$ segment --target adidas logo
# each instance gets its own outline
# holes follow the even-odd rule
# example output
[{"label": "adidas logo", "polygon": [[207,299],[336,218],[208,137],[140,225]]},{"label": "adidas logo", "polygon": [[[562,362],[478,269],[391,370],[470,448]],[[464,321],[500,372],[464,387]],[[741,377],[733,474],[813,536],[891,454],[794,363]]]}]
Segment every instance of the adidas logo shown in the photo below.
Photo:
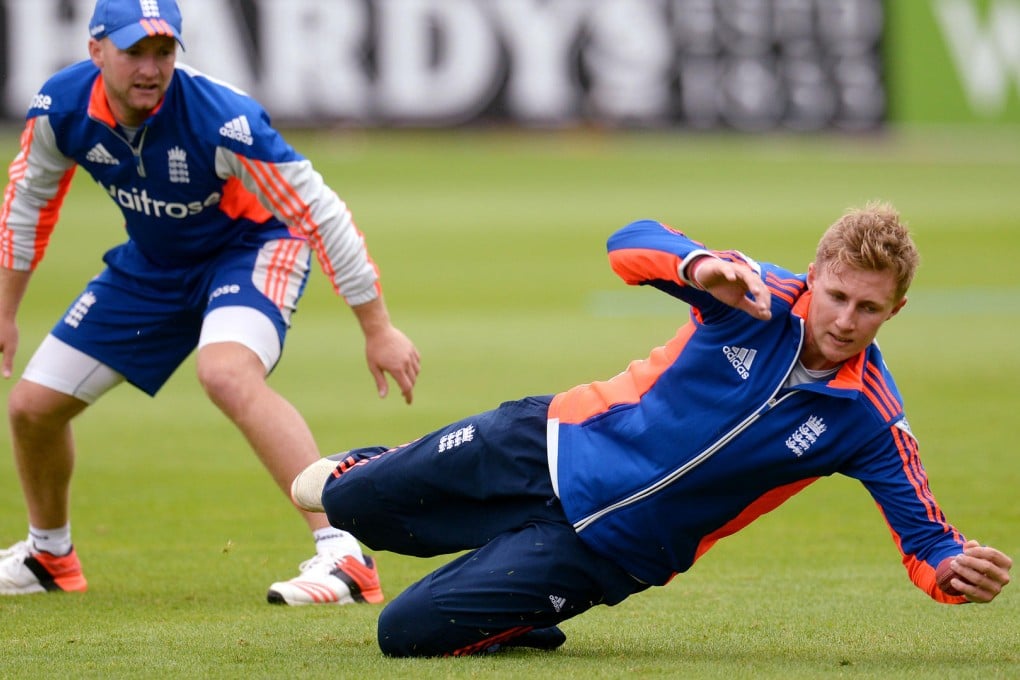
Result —
[{"label": "adidas logo", "polygon": [[109,152],[101,143],[98,143],[88,151],[85,159],[93,163],[111,165],[118,165],[120,161]]},{"label": "adidas logo", "polygon": [[248,145],[252,145],[254,141],[248,121],[245,115],[241,115],[227,122],[220,128],[219,133],[223,136]]},{"label": "adidas logo", "polygon": [[757,353],[757,349],[749,349],[736,347],[724,346],[723,351],[730,364],[734,367],[743,380],[749,379],[749,372]]},{"label": "adidas logo", "polygon": [[566,603],[566,598],[562,597],[563,596],[550,595],[549,599],[553,607],[556,612],[560,612]]}]

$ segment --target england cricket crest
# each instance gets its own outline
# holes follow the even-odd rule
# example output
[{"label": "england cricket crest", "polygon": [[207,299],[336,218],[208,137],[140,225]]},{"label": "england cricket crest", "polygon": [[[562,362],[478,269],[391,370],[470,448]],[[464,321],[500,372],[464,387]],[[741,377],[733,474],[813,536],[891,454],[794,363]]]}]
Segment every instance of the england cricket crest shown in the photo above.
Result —
[{"label": "england cricket crest", "polygon": [[186,151],[176,146],[168,150],[168,160],[169,180],[173,183],[188,183],[190,182]]}]

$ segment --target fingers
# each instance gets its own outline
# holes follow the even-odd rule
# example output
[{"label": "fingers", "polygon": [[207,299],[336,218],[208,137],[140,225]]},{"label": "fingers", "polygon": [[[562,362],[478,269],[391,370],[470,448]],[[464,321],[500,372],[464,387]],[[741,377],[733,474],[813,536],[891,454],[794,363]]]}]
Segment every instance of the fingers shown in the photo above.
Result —
[{"label": "fingers", "polygon": [[741,305],[741,309],[750,315],[761,320],[766,321],[771,318],[771,311],[768,305],[764,305],[759,301],[753,301],[748,298],[747,302]]},{"label": "fingers", "polygon": [[995,598],[1011,580],[1009,572],[1012,566],[1012,559],[1000,551],[987,546],[982,546],[975,541],[969,541],[965,546],[964,552],[953,561],[953,569],[960,578],[953,579],[952,584],[972,602],[988,602]]},{"label": "fingers", "polygon": [[695,282],[719,300],[745,312],[758,319],[767,320],[771,318],[771,294],[758,273],[746,265],[712,258],[704,258],[704,262],[693,272]]},{"label": "fingers", "polygon": [[1008,571],[1013,567],[1013,560],[1006,554],[989,545],[982,545],[975,540],[968,540],[963,547],[963,554],[968,557],[987,561]]},{"label": "fingers", "polygon": [[413,390],[420,368],[420,361],[416,356],[406,369],[402,371],[392,374],[399,387],[406,403],[411,404],[413,400]]},{"label": "fingers", "polygon": [[747,267],[742,267],[738,270],[747,289],[747,294],[741,302],[741,308],[753,317],[763,320],[771,319],[771,293],[757,273]]},{"label": "fingers", "polygon": [[375,381],[380,398],[384,398],[388,395],[389,389],[385,374],[389,373],[397,384],[407,404],[411,404],[413,400],[413,389],[420,371],[420,356],[417,350],[412,346],[406,353],[402,360],[390,363],[370,363],[370,369]]},{"label": "fingers", "polygon": [[383,370],[373,365],[370,365],[370,371],[376,384],[377,392],[380,398],[384,398],[387,396],[389,388],[388,383]]}]

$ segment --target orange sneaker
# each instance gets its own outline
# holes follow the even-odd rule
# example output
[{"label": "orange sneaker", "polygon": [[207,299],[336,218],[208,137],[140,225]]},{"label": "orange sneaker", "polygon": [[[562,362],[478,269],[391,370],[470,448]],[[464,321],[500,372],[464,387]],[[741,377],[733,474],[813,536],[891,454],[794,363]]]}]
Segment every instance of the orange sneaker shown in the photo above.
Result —
[{"label": "orange sneaker", "polygon": [[87,582],[83,574],[80,562],[74,548],[67,555],[57,556],[47,552],[34,550],[27,541],[20,541],[9,548],[0,551],[0,595],[17,595],[44,592],[83,592],[87,590]]},{"label": "orange sneaker", "polygon": [[269,603],[290,605],[323,604],[381,603],[384,598],[374,560],[366,554],[364,564],[351,554],[341,557],[318,554],[300,565],[300,574],[291,580],[271,584],[267,597]]}]

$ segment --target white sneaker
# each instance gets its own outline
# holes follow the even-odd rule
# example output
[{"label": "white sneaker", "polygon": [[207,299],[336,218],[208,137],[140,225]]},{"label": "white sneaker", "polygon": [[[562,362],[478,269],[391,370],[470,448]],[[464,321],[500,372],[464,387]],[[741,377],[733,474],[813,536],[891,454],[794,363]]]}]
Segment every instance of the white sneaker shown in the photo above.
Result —
[{"label": "white sneaker", "polygon": [[351,554],[340,557],[317,554],[299,565],[300,574],[290,580],[274,583],[270,586],[267,597],[269,603],[293,605],[324,604],[381,603],[384,598],[374,560],[366,554],[364,564]]},{"label": "white sneaker", "polygon": [[87,588],[87,582],[82,572],[81,565],[74,549],[68,554],[63,556],[56,556],[44,551],[35,551],[27,541],[21,541],[6,549],[0,550],[0,595],[17,595],[57,591],[73,591],[84,592]]},{"label": "white sneaker", "polygon": [[298,507],[309,512],[323,512],[322,495],[325,484],[336,469],[340,463],[329,458],[322,458],[307,467],[295,477],[292,483],[290,492],[293,503]]}]

